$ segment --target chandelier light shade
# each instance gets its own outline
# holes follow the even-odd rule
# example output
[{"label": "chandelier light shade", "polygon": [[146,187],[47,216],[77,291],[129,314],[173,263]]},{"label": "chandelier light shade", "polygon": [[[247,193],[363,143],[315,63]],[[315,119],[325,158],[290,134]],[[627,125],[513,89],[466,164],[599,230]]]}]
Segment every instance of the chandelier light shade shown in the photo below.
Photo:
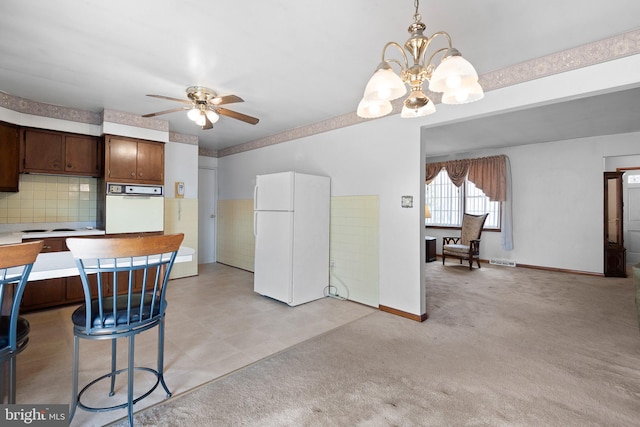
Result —
[{"label": "chandelier light shade", "polygon": [[476,71],[472,65],[454,50],[456,56],[445,56],[433,73],[429,81],[429,89],[435,92],[445,92],[457,90],[460,88],[469,86],[478,82],[478,76]]},{"label": "chandelier light shade", "polygon": [[369,101],[363,98],[360,102],[357,109],[357,115],[364,118],[375,118],[384,116],[390,113],[393,108],[390,101],[379,100],[373,101]]},{"label": "chandelier light shade", "polygon": [[[484,92],[478,81],[478,75],[472,64],[462,57],[459,51],[453,47],[450,35],[443,31],[439,31],[428,37],[423,34],[426,28],[419,13],[419,0],[414,0],[415,12],[413,17],[414,21],[409,27],[410,38],[405,42],[404,47],[395,42],[388,42],[384,47],[382,53],[382,61],[367,84],[364,93],[357,110],[358,116],[365,118],[381,117],[393,111],[390,101],[406,95],[408,85],[411,92],[404,102],[401,114],[403,118],[421,117],[436,112],[435,105],[424,92],[426,82],[429,91],[442,93],[442,102],[446,104],[462,104],[475,101],[484,97]],[[436,50],[427,57],[427,51],[436,38],[447,40],[447,46]],[[402,60],[385,58],[388,47],[395,47],[402,57]],[[393,70],[392,65],[400,67],[399,75]],[[433,63],[439,57],[439,64]]]},{"label": "chandelier light shade", "polygon": [[443,104],[462,104],[472,102],[483,98],[484,94],[482,88],[479,83],[475,82],[477,83],[471,85],[467,88],[454,91],[445,92],[443,95],[441,100]]},{"label": "chandelier light shade", "polygon": [[409,97],[405,99],[401,113],[401,118],[412,118],[425,116],[434,113],[436,109],[434,104],[422,90],[415,89],[410,92]]},{"label": "chandelier light shade", "polygon": [[383,62],[378,68],[366,86],[364,94],[364,99],[368,101],[390,101],[401,97],[406,94],[407,90],[405,85],[401,78],[395,73],[387,63]]}]

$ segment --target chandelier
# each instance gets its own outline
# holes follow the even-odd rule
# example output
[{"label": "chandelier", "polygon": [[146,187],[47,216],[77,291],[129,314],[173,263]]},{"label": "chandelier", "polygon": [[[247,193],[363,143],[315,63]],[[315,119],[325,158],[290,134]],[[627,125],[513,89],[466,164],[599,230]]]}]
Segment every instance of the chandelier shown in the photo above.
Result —
[{"label": "chandelier", "polygon": [[[411,35],[403,47],[395,42],[388,42],[384,47],[382,53],[382,61],[367,84],[362,98],[357,109],[357,115],[364,118],[373,118],[385,116],[393,110],[391,101],[405,95],[409,85],[410,91],[409,96],[404,100],[401,117],[406,118],[426,116],[436,111],[434,104],[424,92],[423,83],[428,82],[428,89],[433,92],[442,92],[441,102],[445,104],[463,104],[481,99],[484,95],[482,88],[478,82],[477,72],[471,64],[461,56],[460,52],[452,46],[451,36],[443,31],[438,31],[429,37],[422,35],[426,27],[422,22],[419,10],[419,0],[414,0],[415,12],[413,16],[414,21],[407,30]],[[438,37],[445,37],[448,43],[447,47],[436,50],[427,58],[427,51],[433,40]],[[401,53],[404,63],[397,60],[385,58],[386,51],[392,45]],[[400,67],[400,75],[396,74],[392,68],[393,63]],[[437,55],[441,55],[439,64],[435,66],[432,62]],[[404,48],[408,53],[414,64],[409,64],[409,58]]]}]

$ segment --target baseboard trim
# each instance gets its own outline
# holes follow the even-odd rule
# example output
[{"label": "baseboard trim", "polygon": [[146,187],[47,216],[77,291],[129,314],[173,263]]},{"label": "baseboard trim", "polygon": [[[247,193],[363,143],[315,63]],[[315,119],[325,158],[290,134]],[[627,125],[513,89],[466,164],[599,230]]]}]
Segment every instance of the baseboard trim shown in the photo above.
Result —
[{"label": "baseboard trim", "polygon": [[567,269],[547,267],[532,265],[520,264],[516,264],[516,268],[524,268],[541,270],[557,272],[573,274],[592,276],[599,277],[604,277],[604,273],[599,273]]},{"label": "baseboard trim", "polygon": [[[572,274],[576,274],[583,275],[599,277],[605,277],[603,273],[590,272],[578,270],[565,269],[559,268],[531,265],[516,263],[516,268],[524,268],[541,270],[557,272]],[[480,259],[479,261],[485,264],[489,264],[489,259]],[[441,261],[441,254],[436,255]]]},{"label": "baseboard trim", "polygon": [[379,310],[385,312],[407,318],[415,321],[422,322],[428,319],[427,313],[425,313],[418,315],[389,307],[383,305],[379,305]]}]

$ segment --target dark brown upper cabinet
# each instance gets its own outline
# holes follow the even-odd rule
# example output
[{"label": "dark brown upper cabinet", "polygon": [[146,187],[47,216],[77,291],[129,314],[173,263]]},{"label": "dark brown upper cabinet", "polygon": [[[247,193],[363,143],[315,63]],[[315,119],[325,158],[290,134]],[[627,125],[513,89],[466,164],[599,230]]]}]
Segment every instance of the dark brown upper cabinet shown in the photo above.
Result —
[{"label": "dark brown upper cabinet", "polygon": [[85,176],[99,177],[103,174],[102,161],[102,146],[100,138],[92,136],[63,133],[61,132],[30,129],[24,129],[21,148],[22,158],[21,172],[28,173],[38,173]]},{"label": "dark brown upper cabinet", "polygon": [[19,127],[0,121],[0,192],[17,192],[19,185],[19,165],[20,161],[19,138]]},{"label": "dark brown upper cabinet", "polygon": [[164,184],[164,143],[117,136],[106,136],[105,179],[112,182],[151,184]]}]

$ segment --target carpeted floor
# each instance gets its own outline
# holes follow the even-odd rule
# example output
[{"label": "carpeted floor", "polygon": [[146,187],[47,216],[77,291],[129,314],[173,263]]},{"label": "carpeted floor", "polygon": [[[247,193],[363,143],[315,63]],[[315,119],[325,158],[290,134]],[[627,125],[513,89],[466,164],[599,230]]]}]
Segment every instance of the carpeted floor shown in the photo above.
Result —
[{"label": "carpeted floor", "polygon": [[427,267],[426,289],[429,320],[419,323],[379,311],[268,358],[136,414],[135,424],[146,426],[640,426],[640,336],[632,280],[586,276],[518,268],[486,266],[472,271],[454,264],[429,263]]}]

